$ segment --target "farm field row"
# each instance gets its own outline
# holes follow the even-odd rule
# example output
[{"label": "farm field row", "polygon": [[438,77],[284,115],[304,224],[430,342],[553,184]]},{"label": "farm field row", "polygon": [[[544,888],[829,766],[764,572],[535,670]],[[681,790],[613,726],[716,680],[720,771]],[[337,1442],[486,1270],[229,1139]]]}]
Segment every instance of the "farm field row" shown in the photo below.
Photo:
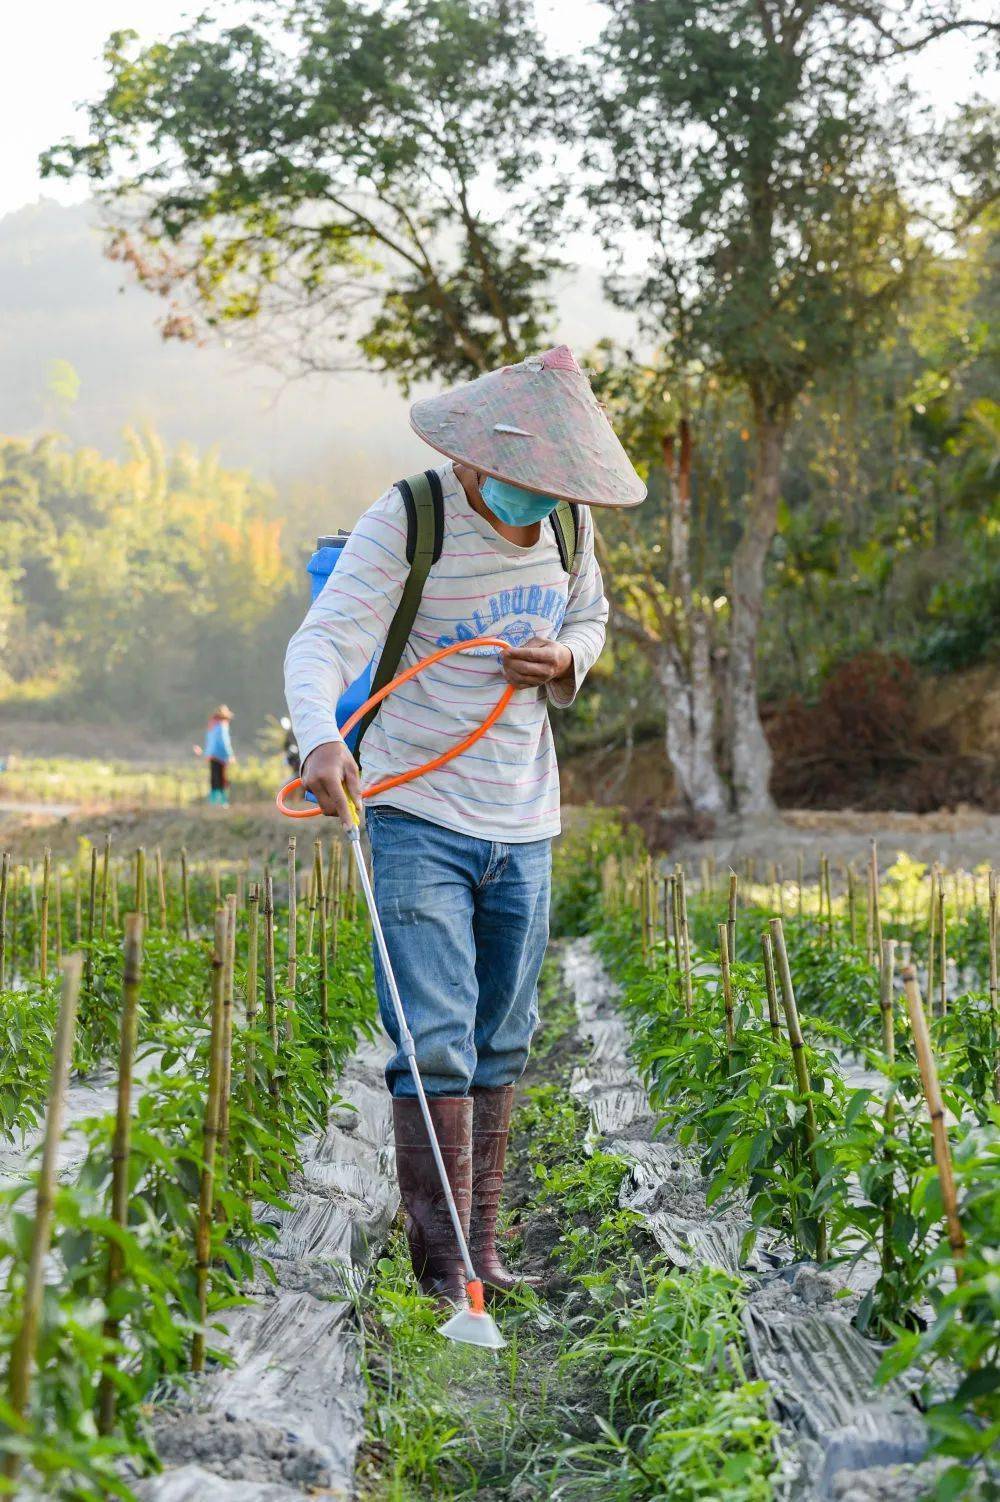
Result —
[{"label": "farm field row", "polygon": [[[388,1191],[359,1231],[315,1199],[296,1221],[296,1204],[318,1139],[327,1177],[356,1175],[364,1138],[381,1164],[392,1148],[366,1114],[382,1100],[376,1066],[349,1064],[375,1028],[368,933],[336,839],[278,869],[85,847],[73,862],[5,860],[0,879],[0,1239],[0,1444],[7,1490],[47,1497],[155,1496],[141,1474],[175,1464],[155,1415],[184,1408],[219,1373],[247,1361],[246,1389],[262,1356],[248,1341],[226,1345],[235,1320],[268,1318],[268,1267],[336,1310],[341,1329],[357,1324],[368,1411],[356,1482],[361,1498],[609,1498],[781,1498],[801,1439],[751,1338],[759,1289],[813,1267],[842,1304],[841,1317],[894,1393],[904,1389],[930,1459],[896,1495],[990,1495],[1000,1364],[1000,1185],[996,989],[996,884],[987,871],[941,873],[899,858],[875,880],[867,858],[839,884],[825,861],[817,885],[763,871],[660,870],[616,820],[601,819],[565,838],[557,853],[554,922],[558,935],[606,966],[606,998],[592,1023],[557,950],[546,971],[542,1029],[515,1116],[505,1222],[513,1258],[543,1281],[498,1314],[508,1345],[497,1358],[440,1343],[435,1309],[414,1291],[399,1231],[380,1248],[395,1204]],[[219,1497],[292,1498],[331,1483],[318,1450],[299,1434],[281,1435],[281,1455],[218,1461]],[[52,1076],[71,1078],[64,1120],[49,1100]],[[337,1127],[342,1089],[354,1090],[347,1136]],[[228,1438],[248,1451],[254,1435],[236,1425]],[[362,1231],[372,1250],[354,1259]]]},{"label": "farm field row", "polygon": [[229,1363],[223,1319],[246,1304],[250,1287],[275,1281],[268,1269],[296,1203],[304,1147],[328,1130],[343,1066],[374,1028],[367,925],[360,920],[340,841],[332,840],[293,884],[287,871],[166,861],[140,850],[120,859],[108,843],[67,867],[46,859],[30,870],[4,856],[0,879],[0,1135],[4,1181],[0,1199],[0,1362],[5,1378],[0,1414],[3,1490],[50,1497],[130,1497],[136,1476],[157,1464],[147,1404],[176,1398],[189,1378]]}]

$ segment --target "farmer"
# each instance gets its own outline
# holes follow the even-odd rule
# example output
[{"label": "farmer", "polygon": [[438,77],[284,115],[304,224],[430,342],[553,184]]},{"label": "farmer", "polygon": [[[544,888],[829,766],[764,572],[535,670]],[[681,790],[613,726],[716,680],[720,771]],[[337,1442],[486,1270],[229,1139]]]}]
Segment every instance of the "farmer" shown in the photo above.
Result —
[{"label": "farmer", "polygon": [[193,748],[196,755],[205,757],[208,761],[210,776],[209,802],[229,807],[229,794],[228,767],[235,759],[229,727],[233,717],[229,707],[222,703],[214,712],[208,722],[204,748],[197,745]]},{"label": "farmer", "polygon": [[[507,681],[519,690],[497,727],[450,764],[367,802],[376,899],[448,1172],[479,1276],[494,1295],[512,1290],[518,1281],[498,1258],[495,1232],[515,1083],[525,1068],[537,1016],[537,978],[547,942],[552,839],[560,830],[559,780],[547,707],[571,705],[603,646],[608,611],[587,506],[635,506],[646,492],[569,349],[561,346],[414,405],[410,418],[416,433],[450,460],[432,474],[444,509],[440,558],[429,570],[400,662],[400,669],[457,640],[489,635],[511,643],[505,654],[491,648],[452,655],[385,700],[363,743],[366,784],[436,757],[480,724]],[[410,572],[406,544],[410,515],[398,484],[366,511],[347,542],[340,562],[289,645],[286,658],[286,695],[302,760],[303,783],[327,814],[349,820],[347,794],[361,807],[359,769],[339,733],[334,712],[339,697],[383,647]],[[376,977],[383,1023],[398,1048],[385,1069],[393,1104],[397,1168],[414,1271],[425,1294],[461,1300],[465,1278],[377,955]],[[574,502],[575,546],[567,560],[552,515],[570,512],[560,501]]]}]

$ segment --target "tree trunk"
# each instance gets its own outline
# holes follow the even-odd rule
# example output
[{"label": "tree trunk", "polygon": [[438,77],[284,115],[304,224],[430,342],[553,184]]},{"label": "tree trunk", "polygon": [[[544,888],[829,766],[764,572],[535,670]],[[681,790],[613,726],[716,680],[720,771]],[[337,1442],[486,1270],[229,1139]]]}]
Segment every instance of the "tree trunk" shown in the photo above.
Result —
[{"label": "tree trunk", "polygon": [[692,811],[718,816],[726,812],[727,802],[723,783],[715,763],[714,728],[715,707],[710,660],[708,621],[696,606],[688,622],[690,637],[690,661],[683,663],[673,644],[665,644],[657,669],[666,704],[666,752],[682,798]]},{"label": "tree trunk", "polygon": [[681,421],[679,462],[675,463],[675,448],[672,436],[663,441],[663,455],[666,474],[670,556],[670,590],[673,604],[672,631],[666,635],[656,668],[666,701],[666,749],[681,795],[691,810],[715,816],[725,813],[727,802],[724,785],[717,769],[715,751],[715,700],[711,666],[710,622],[703,603],[693,597],[690,562],[690,515],[691,435],[687,419]]},{"label": "tree trunk", "polygon": [[769,787],[772,758],[760,718],[757,697],[757,642],[763,602],[766,559],[776,530],[782,460],[788,416],[755,401],[756,462],[749,509],[732,564],[730,635],[728,665],[728,686],[733,792],[736,811],[742,815],[765,814],[775,810]]}]

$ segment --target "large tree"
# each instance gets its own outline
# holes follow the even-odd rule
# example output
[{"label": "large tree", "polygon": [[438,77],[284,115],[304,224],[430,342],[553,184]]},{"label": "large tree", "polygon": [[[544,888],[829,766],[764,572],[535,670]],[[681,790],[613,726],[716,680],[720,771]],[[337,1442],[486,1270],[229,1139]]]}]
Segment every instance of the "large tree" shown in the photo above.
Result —
[{"label": "large tree", "polygon": [[89,108],[89,140],[63,143],[46,154],[47,172],[87,175],[106,207],[114,252],[169,301],[165,332],[193,338],[206,324],[249,333],[292,370],[370,367],[392,372],[404,385],[428,375],[457,381],[520,355],[542,338],[567,192],[542,147],[551,110],[549,70],[525,0],[265,0],[245,23],[224,28],[205,16],[171,39],[141,46],[134,32],[117,32],[106,47],[109,86]]},{"label": "large tree", "polygon": [[[607,0],[610,16],[594,66],[588,162],[596,178],[589,197],[602,213],[608,249],[628,252],[612,289],[672,351],[675,363],[698,362],[746,392],[755,462],[743,527],[731,564],[728,686],[733,794],[741,813],[768,811],[770,754],[757,707],[757,646],[767,556],[776,531],[785,443],[799,401],[816,377],[849,364],[882,333],[923,249],[913,221],[913,197],[931,162],[932,135],[915,118],[909,93],[881,64],[964,25],[985,31],[989,22],[962,14],[951,0],[916,5],[851,0]],[[623,210],[637,235],[622,237]]]}]

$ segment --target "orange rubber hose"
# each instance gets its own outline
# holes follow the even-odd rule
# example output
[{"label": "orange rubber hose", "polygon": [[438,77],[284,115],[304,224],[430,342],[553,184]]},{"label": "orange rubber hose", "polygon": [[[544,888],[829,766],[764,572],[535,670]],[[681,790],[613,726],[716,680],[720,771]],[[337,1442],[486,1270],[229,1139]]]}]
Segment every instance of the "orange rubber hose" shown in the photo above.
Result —
[{"label": "orange rubber hose", "polygon": [[[363,790],[362,797],[367,798],[401,785],[442,767],[475,744],[503,714],[517,689],[509,684],[483,722],[470,733],[439,756],[417,767],[389,777]],[[499,638],[485,636],[466,641],[456,642],[422,659],[405,670],[367,700],[351,715],[342,728],[342,734],[345,738],[371,708],[379,704],[390,694],[431,665],[457,652],[484,647],[494,647],[507,651],[511,645]],[[318,807],[303,809],[288,808],[284,799],[303,784],[301,778],[296,778],[281,788],[276,798],[277,808],[288,818],[301,819],[321,816],[322,810]]]}]

